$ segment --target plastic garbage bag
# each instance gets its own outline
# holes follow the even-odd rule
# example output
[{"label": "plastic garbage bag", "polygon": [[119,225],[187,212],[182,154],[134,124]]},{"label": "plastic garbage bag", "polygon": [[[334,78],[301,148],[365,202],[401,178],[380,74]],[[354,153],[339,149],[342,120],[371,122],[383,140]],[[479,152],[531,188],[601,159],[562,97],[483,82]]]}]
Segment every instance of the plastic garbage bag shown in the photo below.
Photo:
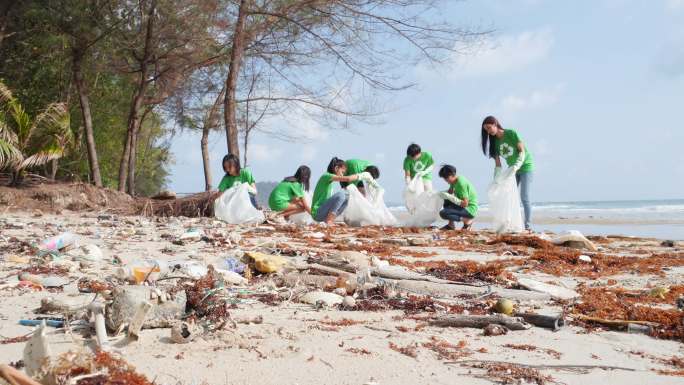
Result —
[{"label": "plastic garbage bag", "polygon": [[443,208],[444,200],[440,197],[438,192],[429,191],[425,191],[423,180],[421,176],[415,176],[406,187],[404,194],[405,204],[408,211],[407,217],[402,222],[402,226],[421,227],[425,227],[430,225],[439,219],[439,211]]},{"label": "plastic garbage bag", "polygon": [[510,167],[497,176],[489,187],[488,192],[489,204],[492,216],[494,230],[499,233],[510,232],[521,232],[524,228],[522,216],[520,197],[515,176],[515,172],[514,168]]},{"label": "plastic garbage bag", "polygon": [[351,226],[365,226],[370,225],[393,226],[397,225],[398,221],[385,205],[384,198],[384,191],[381,187],[368,184],[365,185],[366,197],[361,193],[355,184],[351,184],[347,186],[349,197],[348,204],[343,214],[344,222]]},{"label": "plastic garbage bag", "polygon": [[256,223],[263,222],[265,218],[263,213],[252,205],[249,196],[247,184],[240,184],[229,189],[225,190],[221,196],[214,201],[214,211],[215,217],[230,224],[237,224]]},{"label": "plastic garbage bag", "polygon": [[[293,223],[298,224],[305,225],[314,223],[314,221],[310,214],[306,212],[301,213],[289,216],[289,221]],[[305,192],[304,198],[308,206],[311,207],[312,197],[312,192],[308,191],[310,192]]]}]

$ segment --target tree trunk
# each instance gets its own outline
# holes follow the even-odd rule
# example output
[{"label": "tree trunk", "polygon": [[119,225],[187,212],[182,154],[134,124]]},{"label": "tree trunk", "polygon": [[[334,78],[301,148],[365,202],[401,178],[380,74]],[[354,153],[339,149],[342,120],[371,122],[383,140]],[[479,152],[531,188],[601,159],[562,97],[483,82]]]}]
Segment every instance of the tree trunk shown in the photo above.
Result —
[{"label": "tree trunk", "polygon": [[208,146],[209,127],[206,125],[204,125],[202,133],[201,144],[201,149],[203,164],[205,180],[205,191],[211,191],[212,187],[212,180],[210,160]]},{"label": "tree trunk", "polygon": [[51,166],[50,171],[50,180],[54,181],[55,180],[58,169],[58,160],[56,159],[52,159],[50,163]]},{"label": "tree trunk", "polygon": [[137,154],[138,148],[137,146],[142,126],[146,118],[148,113],[153,109],[147,108],[140,117],[136,128],[132,135],[131,150],[129,157],[128,174],[128,191],[129,195],[136,196],[136,182],[135,184],[137,161]]},{"label": "tree trunk", "polygon": [[135,178],[137,155],[137,146],[140,129],[141,122],[139,122],[138,126],[132,134],[131,149],[128,162],[127,189],[128,194],[132,196],[136,196],[135,183]]},{"label": "tree trunk", "polygon": [[12,1],[6,1],[0,7],[0,48],[2,45],[2,43],[5,37],[5,32],[8,24],[9,18],[9,14],[11,7],[15,5],[16,3]]},{"label": "tree trunk", "polygon": [[236,118],[236,107],[237,109],[236,96],[237,80],[241,64],[244,51],[244,29],[245,19],[247,15],[246,8],[249,0],[241,0],[239,6],[235,29],[232,42],[232,46],[228,73],[226,81],[226,96],[224,102],[224,115],[228,152],[239,157],[239,149],[238,130]]},{"label": "tree trunk", "polygon": [[102,182],[94,136],[93,132],[92,117],[90,107],[87,87],[84,81],[82,71],[82,66],[83,52],[79,50],[73,50],[73,71],[74,81],[79,97],[83,121],[85,129],[86,146],[89,164],[91,181],[98,187],[102,187]]},{"label": "tree trunk", "polygon": [[[135,143],[134,136],[136,135],[140,125],[140,119],[139,112],[142,105],[147,86],[147,74],[148,62],[150,55],[152,34],[154,30],[154,15],[156,7],[156,1],[151,2],[147,17],[147,22],[143,56],[140,60],[140,74],[137,89],[133,100],[131,104],[131,108],[129,113],[126,139],[124,143],[124,148],[120,164],[118,179],[118,191],[122,192],[126,192],[126,183],[131,170],[129,170],[130,164],[131,152],[136,150],[131,146]],[[128,191],[134,191],[134,186],[129,186]]]}]

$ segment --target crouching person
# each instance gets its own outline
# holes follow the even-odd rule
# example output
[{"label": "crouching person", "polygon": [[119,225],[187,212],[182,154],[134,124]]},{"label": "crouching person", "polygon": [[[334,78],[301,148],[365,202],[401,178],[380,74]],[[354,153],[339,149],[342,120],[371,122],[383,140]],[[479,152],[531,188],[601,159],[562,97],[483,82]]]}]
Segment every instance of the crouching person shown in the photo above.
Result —
[{"label": "crouching person", "polygon": [[287,221],[291,215],[293,215],[305,212],[311,214],[311,210],[305,198],[305,191],[309,192],[311,170],[306,166],[300,166],[293,176],[287,177],[274,188],[269,197],[269,207],[274,211],[283,215]]},{"label": "crouching person", "polygon": [[440,217],[448,221],[448,224],[441,229],[445,230],[455,230],[455,222],[463,222],[463,230],[466,231],[470,230],[478,209],[477,193],[472,183],[463,176],[459,176],[455,167],[448,165],[443,165],[439,172],[439,176],[445,180],[450,186],[449,190],[440,193],[440,196],[445,200],[443,209],[440,212]]},{"label": "crouching person", "polygon": [[249,169],[241,167],[239,158],[233,154],[229,154],[223,157],[222,164],[225,174],[219,184],[218,189],[220,193],[242,183],[244,183],[248,185],[249,198],[253,206],[259,210],[256,199],[257,190],[254,177],[253,176]]},{"label": "crouching person", "polygon": [[312,200],[312,216],[316,222],[324,222],[329,225],[332,225],[337,217],[342,214],[347,207],[349,196],[345,189],[333,194],[333,182],[355,182],[360,180],[369,182],[374,180],[368,172],[346,176],[347,166],[343,160],[335,157],[330,161],[326,172],[319,179],[315,188]]}]

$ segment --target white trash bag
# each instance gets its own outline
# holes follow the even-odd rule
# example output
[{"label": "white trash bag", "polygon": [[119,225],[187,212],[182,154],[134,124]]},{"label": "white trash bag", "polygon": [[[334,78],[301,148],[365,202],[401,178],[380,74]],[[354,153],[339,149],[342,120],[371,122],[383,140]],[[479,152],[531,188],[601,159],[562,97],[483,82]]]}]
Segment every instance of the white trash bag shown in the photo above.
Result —
[{"label": "white trash bag", "polygon": [[242,183],[224,191],[222,195],[214,201],[214,213],[215,217],[230,224],[236,224],[259,223],[265,220],[264,214],[253,206],[250,199],[247,184]]},{"label": "white trash bag", "polygon": [[402,226],[411,227],[425,227],[430,225],[439,219],[439,211],[443,208],[444,200],[440,197],[438,192],[429,191],[425,191],[423,180],[421,176],[415,176],[406,187],[404,193],[405,204],[408,211],[407,218],[402,222]]},{"label": "white trash bag", "polygon": [[391,226],[397,225],[397,220],[385,205],[384,198],[384,191],[380,186],[376,187],[369,184],[365,184],[366,197],[361,193],[355,184],[349,184],[347,187],[349,198],[348,204],[343,214],[344,222],[351,226],[357,227],[370,225]]},{"label": "white trash bag", "polygon": [[497,233],[516,232],[522,232],[524,229],[521,207],[521,202],[515,174],[514,168],[510,167],[498,175],[489,187],[488,192],[489,204],[492,216],[492,220],[494,229]]},{"label": "white trash bag", "polygon": [[[301,225],[306,225],[314,223],[313,219],[308,212],[304,212],[296,214],[290,216],[289,219],[290,222]],[[309,192],[305,191],[304,199],[309,207],[311,207],[312,197],[312,192],[308,191]]]}]

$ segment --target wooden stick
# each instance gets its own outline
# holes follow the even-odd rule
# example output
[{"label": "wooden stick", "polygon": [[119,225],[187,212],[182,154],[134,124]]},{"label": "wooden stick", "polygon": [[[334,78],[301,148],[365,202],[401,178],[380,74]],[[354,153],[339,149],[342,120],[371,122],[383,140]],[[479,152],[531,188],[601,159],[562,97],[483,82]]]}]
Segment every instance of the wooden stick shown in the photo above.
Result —
[{"label": "wooden stick", "polygon": [[446,327],[461,327],[484,328],[491,324],[498,324],[504,326],[510,330],[526,330],[532,327],[532,326],[519,317],[512,317],[501,314],[497,314],[493,315],[457,315],[441,316],[429,322],[432,325]]},{"label": "wooden stick", "polygon": [[0,377],[6,381],[11,385],[41,385],[40,383],[34,380],[24,373],[8,365],[0,364]]},{"label": "wooden stick", "polygon": [[610,320],[578,314],[573,314],[572,317],[580,320],[594,322],[610,326],[627,326],[630,324],[634,324],[648,326],[659,326],[660,324],[653,322],[648,321],[626,320]]}]

